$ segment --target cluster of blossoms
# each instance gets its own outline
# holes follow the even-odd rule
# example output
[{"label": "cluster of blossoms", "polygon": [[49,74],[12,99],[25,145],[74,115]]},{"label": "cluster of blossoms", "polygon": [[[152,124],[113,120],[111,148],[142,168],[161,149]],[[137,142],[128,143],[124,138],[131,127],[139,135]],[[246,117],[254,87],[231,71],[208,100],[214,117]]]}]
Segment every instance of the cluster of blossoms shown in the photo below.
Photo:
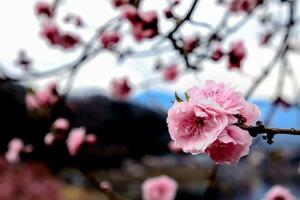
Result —
[{"label": "cluster of blossoms", "polygon": [[50,23],[45,23],[42,27],[41,36],[47,40],[51,45],[56,45],[61,47],[65,49],[71,49],[78,45],[80,41],[80,38],[76,35],[59,30],[58,26],[54,24]]},{"label": "cluster of blossoms", "polygon": [[47,134],[44,138],[44,143],[47,145],[51,145],[57,142],[66,140],[66,144],[70,155],[73,156],[77,155],[79,152],[84,143],[86,143],[90,145],[92,145],[96,143],[97,139],[96,135],[92,134],[86,134],[86,129],[82,127],[78,128],[74,128],[70,130],[70,124],[68,120],[64,118],[59,118],[52,124],[51,131],[51,132]]},{"label": "cluster of blossoms", "polygon": [[263,199],[264,200],[297,200],[297,199],[288,189],[284,187],[279,185],[275,185],[266,193]]},{"label": "cluster of blossoms", "polygon": [[45,89],[35,92],[30,92],[26,94],[25,101],[27,108],[29,111],[33,111],[39,109],[47,108],[52,106],[58,102],[59,100],[59,96],[56,88],[56,84],[52,83],[54,84],[49,84]]},{"label": "cluster of blossoms", "polygon": [[248,13],[250,12],[257,7],[260,2],[260,0],[232,0],[230,3],[230,11],[235,13],[244,12]]},{"label": "cluster of blossoms", "polygon": [[248,126],[259,120],[260,110],[255,105],[248,102],[243,98],[241,94],[228,87],[221,83],[219,84],[212,81],[207,81],[203,87],[196,86],[189,89],[186,94],[186,100],[177,99],[173,106],[168,112],[168,116],[167,121],[170,135],[175,144],[185,152],[195,154],[206,153],[217,163],[237,163],[241,157],[248,154],[252,139],[248,132],[236,126],[238,122]]},{"label": "cluster of blossoms", "polygon": [[35,7],[35,11],[38,16],[46,16],[46,20],[43,23],[42,27],[41,36],[47,40],[49,44],[59,46],[65,49],[70,49],[75,47],[80,41],[80,39],[77,35],[59,30],[58,26],[54,23],[50,21],[52,20],[54,13],[54,9],[52,4],[45,2],[38,2]]},{"label": "cluster of blossoms", "polygon": [[127,20],[131,23],[132,31],[132,33],[134,37],[137,41],[141,41],[146,38],[152,38],[158,35],[158,17],[156,12],[154,11],[141,11],[139,10],[135,7],[131,5],[124,5],[126,6],[122,6],[122,17]]},{"label": "cluster of blossoms", "polygon": [[173,179],[167,176],[160,176],[158,177],[150,178],[145,181],[142,185],[142,194],[143,200],[173,200],[175,199],[178,186],[177,182]]},{"label": "cluster of blossoms", "polygon": [[228,59],[228,65],[229,69],[233,69],[235,68],[239,69],[241,66],[246,56],[246,50],[243,42],[241,41],[237,41],[232,43],[231,42],[230,48],[228,52],[225,52],[220,46],[216,46],[214,47],[212,52],[211,59],[215,61],[219,61],[224,55],[227,55]]}]

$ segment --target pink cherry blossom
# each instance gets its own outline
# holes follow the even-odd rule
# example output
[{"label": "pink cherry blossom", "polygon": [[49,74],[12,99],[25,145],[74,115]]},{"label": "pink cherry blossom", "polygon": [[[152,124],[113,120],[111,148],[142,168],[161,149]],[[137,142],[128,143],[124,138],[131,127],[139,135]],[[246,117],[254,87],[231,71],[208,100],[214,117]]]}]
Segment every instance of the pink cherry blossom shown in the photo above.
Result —
[{"label": "pink cherry blossom", "polygon": [[183,38],[183,49],[188,53],[192,52],[199,44],[199,37],[195,36],[190,36]]},{"label": "pink cherry blossom", "polygon": [[24,143],[21,139],[17,138],[15,138],[11,140],[8,145],[8,149],[6,153],[5,152],[5,157],[8,162],[14,163],[19,162],[20,159],[20,155],[19,155],[24,147]]},{"label": "pink cherry blossom", "polygon": [[100,41],[102,44],[104,48],[111,48],[117,44],[120,40],[120,36],[118,32],[114,31],[110,32],[102,32],[100,35]]},{"label": "pink cherry blossom", "polygon": [[259,41],[261,45],[265,45],[268,44],[273,35],[273,33],[272,32],[268,32],[263,34],[260,36],[260,41]]},{"label": "pink cherry blossom", "polygon": [[72,129],[66,141],[67,147],[70,155],[73,156],[77,155],[79,152],[82,146],[85,141],[86,132],[85,128],[81,127],[80,128],[76,128]]},{"label": "pink cherry blossom", "polygon": [[224,55],[224,52],[222,48],[223,47],[217,46],[213,48],[211,59],[215,61],[219,61]]},{"label": "pink cherry blossom", "polygon": [[158,176],[160,177],[151,178],[147,179],[142,185],[142,194],[143,200],[173,200],[175,199],[178,186],[177,182],[173,179],[167,176]]},{"label": "pink cherry blossom", "polygon": [[58,44],[65,49],[69,49],[73,48],[77,45],[79,44],[80,40],[80,38],[76,35],[69,33],[65,33],[61,34],[59,38],[59,42]]},{"label": "pink cherry blossom", "polygon": [[202,153],[206,153],[217,163],[237,163],[241,157],[248,154],[252,139],[248,132],[239,128],[236,123],[241,123],[245,125],[251,125],[258,120],[260,113],[258,107],[244,99],[241,94],[226,86],[222,83],[217,83],[213,81],[207,81],[203,87],[195,86],[189,89],[186,93],[186,101],[178,99],[169,110],[167,121],[170,135],[176,146],[180,148],[185,152],[195,154]]},{"label": "pink cherry blossom", "polygon": [[240,111],[239,115],[241,115],[244,119],[245,120],[244,124],[249,126],[252,125],[258,120],[261,113],[258,107],[255,105],[251,103],[244,100],[243,99],[242,105],[242,109]]},{"label": "pink cherry blossom", "polygon": [[64,118],[58,118],[57,121],[56,119],[52,125],[52,127],[55,133],[59,134],[60,133],[65,133],[69,130],[70,126],[70,124],[68,120]]},{"label": "pink cherry blossom", "polygon": [[135,21],[139,20],[138,12],[136,8],[136,7],[129,5],[125,5],[127,6],[123,6],[122,9],[122,15],[123,19],[126,19],[132,23],[137,22]]},{"label": "pink cherry blossom", "polygon": [[259,0],[232,0],[230,3],[230,11],[235,13],[240,12],[251,12],[258,4]]},{"label": "pink cherry blossom", "polygon": [[171,138],[175,141],[175,144],[185,152],[195,154],[200,153],[204,153],[207,147],[213,143],[228,124],[228,118],[226,114],[222,108],[218,105],[212,101],[208,100],[203,100],[202,102],[198,102],[197,104],[189,102],[175,102],[172,108],[168,112],[168,116],[167,121]]},{"label": "pink cherry blossom", "polygon": [[51,24],[47,23],[43,25],[42,28],[41,36],[47,40],[51,45],[56,45],[61,47],[65,49],[69,49],[73,48],[77,45],[79,44],[80,40],[79,36],[76,35],[71,33],[68,33],[60,31],[58,27],[54,24]]},{"label": "pink cherry blossom", "polygon": [[164,80],[168,81],[172,81],[175,80],[178,74],[178,71],[177,64],[172,64],[168,66],[163,70],[163,76]]},{"label": "pink cherry blossom", "polygon": [[46,39],[47,39],[47,40],[51,45],[55,45],[59,44],[60,40],[60,33],[58,28],[55,24],[51,24],[47,23],[42,26],[41,36]]},{"label": "pink cherry blossom", "polygon": [[297,198],[286,188],[280,185],[275,185],[266,193],[263,199],[264,200],[297,200]]},{"label": "pink cherry blossom", "polygon": [[31,111],[39,108],[40,106],[40,105],[37,99],[36,99],[34,94],[28,93],[27,93],[25,97],[25,102],[27,109]]},{"label": "pink cherry blossom", "polygon": [[207,148],[206,152],[211,158],[213,160],[217,163],[222,163],[233,164],[238,162],[241,157],[247,155],[249,152],[249,148],[252,142],[252,138],[247,131],[243,130],[236,126],[228,126],[227,128],[223,130],[221,134],[219,135],[217,140],[211,145]]},{"label": "pink cherry blossom", "polygon": [[123,6],[123,13],[122,15],[124,19],[126,19],[131,23],[132,31],[134,38],[138,41],[140,41],[146,38],[152,38],[158,35],[158,20],[157,13],[154,11],[138,11],[135,7],[127,5],[129,6]]},{"label": "pink cherry blossom", "polygon": [[127,5],[128,4],[128,0],[112,0],[112,4],[116,7],[121,7],[119,6]]},{"label": "pink cherry blossom", "polygon": [[131,90],[131,86],[130,88],[127,77],[122,77],[124,78],[114,79],[112,80],[111,85],[111,91],[112,95],[118,99],[122,100],[126,99],[129,95]]},{"label": "pink cherry blossom", "polygon": [[33,110],[38,109],[42,107],[46,107],[51,106],[57,103],[59,99],[58,96],[56,89],[56,84],[50,84],[45,88],[35,93],[27,93],[25,98],[25,102],[28,110],[32,111]]},{"label": "pink cherry blossom", "polygon": [[55,135],[52,133],[47,133],[44,138],[44,143],[49,146],[53,144],[55,140]]},{"label": "pink cherry blossom", "polygon": [[53,8],[51,4],[47,2],[41,1],[39,2],[35,5],[35,11],[37,15],[43,15],[48,17],[51,18],[53,14]]},{"label": "pink cherry blossom", "polygon": [[216,103],[223,108],[225,113],[232,114],[238,114],[240,109],[242,109],[243,98],[241,94],[228,87],[226,87],[224,83],[217,83],[213,81],[209,80],[210,81],[206,81],[205,85],[201,87],[197,86],[191,87],[187,92],[192,101],[197,103],[198,101],[202,101],[202,99],[207,99],[212,101]]},{"label": "pink cherry blossom", "polygon": [[85,139],[86,143],[90,145],[94,145],[97,141],[97,136],[94,134],[87,134]]},{"label": "pink cherry blossom", "polygon": [[164,16],[165,14],[166,18],[172,18],[174,16],[173,13],[172,9],[170,8],[166,8],[164,11]]},{"label": "pink cherry blossom", "polygon": [[229,50],[228,57],[229,69],[238,68],[240,68],[244,59],[245,59],[246,55],[246,50],[243,42],[242,41],[239,41],[231,43],[230,52]]}]

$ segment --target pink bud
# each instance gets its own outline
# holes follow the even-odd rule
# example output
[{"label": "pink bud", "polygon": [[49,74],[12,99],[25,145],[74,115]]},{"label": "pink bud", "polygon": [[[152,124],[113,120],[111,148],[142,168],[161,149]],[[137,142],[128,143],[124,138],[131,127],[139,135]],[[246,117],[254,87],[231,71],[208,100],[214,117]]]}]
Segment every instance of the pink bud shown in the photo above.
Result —
[{"label": "pink bud", "polygon": [[215,61],[219,61],[223,56],[224,54],[223,49],[219,46],[215,47],[214,48],[212,54],[211,59]]},{"label": "pink bud", "polygon": [[53,13],[53,8],[51,4],[47,2],[41,2],[43,1],[39,2],[35,5],[35,11],[37,15],[44,15],[50,18],[52,17]]},{"label": "pink bud", "polygon": [[69,49],[74,48],[78,43],[79,45],[80,39],[78,36],[68,33],[65,33],[61,35],[59,39],[59,45],[60,45],[65,49]]},{"label": "pink bud", "polygon": [[123,11],[122,16],[123,18],[128,20],[132,23],[138,19],[139,18],[138,16],[138,12],[136,8],[136,7],[129,5],[124,6],[122,7]]},{"label": "pink bud", "polygon": [[112,191],[112,187],[113,188],[111,183],[107,181],[101,181],[99,185],[99,187],[103,190],[108,191]]},{"label": "pink bud", "polygon": [[116,7],[121,7],[119,6],[127,5],[128,4],[128,0],[112,0],[112,4]]},{"label": "pink bud", "polygon": [[196,36],[191,36],[189,37],[185,37],[183,40],[183,48],[187,53],[191,53],[199,44],[199,38]]},{"label": "pink bud", "polygon": [[65,133],[69,130],[70,126],[70,124],[68,120],[64,118],[58,118],[53,124],[52,126],[55,132],[55,133],[59,134],[61,133]]},{"label": "pink bud", "polygon": [[90,145],[94,145],[97,141],[97,136],[94,134],[87,134],[85,139],[86,143]]},{"label": "pink bud", "polygon": [[229,61],[228,59],[229,65],[229,69],[238,68],[240,68],[243,60],[245,59],[246,55],[246,50],[243,41],[238,41],[231,43],[231,48],[228,54]]},{"label": "pink bud", "polygon": [[79,153],[80,150],[82,146],[85,141],[85,138],[86,132],[85,128],[81,127],[80,128],[76,128],[72,129],[66,141],[67,147],[70,155],[73,156],[74,156]]},{"label": "pink bud", "polygon": [[60,34],[59,30],[57,26],[53,24],[49,24],[47,23],[43,25],[42,28],[41,36],[46,39],[48,40],[48,41],[51,45],[55,45],[59,44],[60,40]]},{"label": "pink bud", "polygon": [[172,18],[173,17],[173,13],[171,8],[166,8],[164,11],[164,13],[167,19],[168,18]]},{"label": "pink bud", "polygon": [[117,79],[113,79],[111,83],[111,91],[113,96],[121,100],[123,100],[127,98],[128,97],[131,90],[131,86],[130,88],[127,77],[122,77],[124,78]]},{"label": "pink bud", "polygon": [[44,143],[49,146],[53,144],[55,139],[55,137],[53,133],[49,133],[45,135],[47,136],[44,137]]},{"label": "pink bud", "polygon": [[178,74],[178,72],[177,65],[175,64],[171,64],[171,65],[165,68],[163,72],[163,74],[164,80],[168,81],[172,81],[175,80]]},{"label": "pink bud", "polygon": [[24,147],[24,143],[21,139],[17,138],[15,138],[11,140],[8,145],[8,150],[5,154],[5,158],[6,158],[8,162],[12,163],[16,163],[19,162],[20,158],[19,153],[20,155],[20,153]]},{"label": "pink bud", "polygon": [[111,48],[116,45],[119,41],[120,40],[120,36],[118,32],[114,31],[112,32],[102,32],[100,35],[100,40],[104,48]]}]

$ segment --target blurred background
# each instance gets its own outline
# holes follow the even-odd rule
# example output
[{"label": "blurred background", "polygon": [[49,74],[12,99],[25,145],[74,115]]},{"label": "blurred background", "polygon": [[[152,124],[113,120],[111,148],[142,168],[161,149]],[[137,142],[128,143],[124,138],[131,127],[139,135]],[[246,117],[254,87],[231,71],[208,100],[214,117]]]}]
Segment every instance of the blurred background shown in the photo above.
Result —
[{"label": "blurred background", "polygon": [[[224,82],[242,93],[262,110],[261,120],[270,127],[300,129],[300,122],[298,73],[300,43],[299,36],[299,5],[296,0],[267,0],[259,1],[243,0],[241,11],[237,12],[230,7],[234,1],[228,0],[199,1],[190,19],[181,26],[177,24],[191,8],[193,0],[183,0],[175,6],[172,0],[156,0],[128,1],[142,12],[155,11],[158,19],[158,33],[153,37],[146,37],[140,41],[133,36],[134,26],[121,17],[124,11],[111,0],[94,0],[84,1],[78,0],[44,1],[54,7],[52,16],[47,16],[47,12],[38,9],[39,0],[11,0],[0,3],[0,23],[1,27],[0,40],[0,103],[0,133],[1,137],[0,148],[2,155],[0,162],[0,200],[51,199],[74,200],[81,199],[96,200],[109,199],[102,192],[97,190],[83,174],[92,173],[100,183],[112,186],[114,192],[128,199],[141,199],[141,183],[148,178],[165,174],[175,179],[180,184],[176,199],[185,200],[196,199],[249,200],[262,199],[265,192],[273,185],[280,184],[289,188],[296,197],[300,197],[299,185],[300,181],[300,137],[276,134],[273,145],[269,145],[261,136],[254,138],[251,153],[235,165],[220,165],[217,169],[211,160],[204,155],[189,155],[172,151],[169,147],[170,140],[166,121],[167,111],[172,105],[175,91],[182,97],[187,89],[195,85],[203,85],[207,79]],[[69,120],[71,127],[85,127],[88,133],[94,133],[97,137],[97,142],[93,147],[85,146],[77,156],[70,156],[64,142],[50,146],[44,145],[44,137],[51,129],[52,123],[60,116]],[[57,103],[37,111],[28,108],[27,95],[32,92],[42,91],[50,83],[56,83],[56,95],[60,96]],[[17,137],[33,147],[33,152],[21,152],[21,161],[17,163],[8,163],[4,156],[10,140]],[[245,48],[245,54],[240,67],[230,67],[227,61],[234,41],[242,41]],[[45,34],[46,26],[55,24],[61,32],[70,34],[65,45],[53,44],[49,35]],[[106,48],[100,33],[117,31],[120,37],[118,43]],[[185,41],[196,36],[197,43],[190,52],[184,50]],[[213,60],[212,55],[216,46],[223,48],[224,59]],[[167,8],[172,8],[173,17],[166,17]],[[167,70],[169,66],[177,66],[175,71]],[[253,8],[248,8],[252,1],[256,3]],[[178,26],[173,35],[169,33]]]}]

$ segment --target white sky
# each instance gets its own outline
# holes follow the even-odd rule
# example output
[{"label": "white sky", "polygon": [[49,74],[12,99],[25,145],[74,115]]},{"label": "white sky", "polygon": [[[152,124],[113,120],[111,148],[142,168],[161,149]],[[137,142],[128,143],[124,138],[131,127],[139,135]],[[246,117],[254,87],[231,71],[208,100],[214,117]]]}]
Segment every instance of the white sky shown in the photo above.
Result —
[{"label": "white sky", "polygon": [[[1,30],[0,45],[1,51],[0,56],[0,60],[12,73],[20,74],[20,71],[16,70],[14,63],[17,53],[21,49],[25,49],[30,57],[34,58],[34,69],[43,71],[74,60],[80,54],[80,50],[68,52],[62,50],[58,48],[49,48],[45,41],[39,37],[40,22],[34,14],[33,9],[36,0],[10,0],[1,2],[0,11],[0,22]],[[208,79],[212,79],[218,81],[224,81],[244,93],[250,85],[252,81],[251,77],[257,75],[263,69],[273,52],[267,48],[263,48],[257,45],[258,41],[257,37],[261,30],[254,21],[250,21],[247,26],[242,29],[227,41],[246,38],[246,44],[248,56],[243,68],[247,76],[234,71],[226,71],[226,62],[216,65],[215,63],[205,62],[203,66],[205,70],[197,75],[193,74],[185,75],[177,81],[171,84],[156,84],[149,87],[153,88],[174,91],[182,91],[192,86]],[[82,69],[75,82],[74,88],[96,87],[106,92],[111,78],[121,76],[125,74],[129,76],[133,83],[138,83],[146,79],[151,79],[160,75],[158,73],[154,73],[152,69],[154,60],[153,57],[149,58],[129,59],[120,66],[111,54],[106,53],[99,56],[86,64]],[[59,9],[59,14],[58,19],[62,19],[67,13],[73,13],[81,15],[84,20],[88,25],[87,29],[78,30],[73,29],[71,25],[62,25],[63,29],[69,29],[78,33],[86,40],[92,35],[95,28],[111,17],[118,14],[111,6],[109,0],[64,0],[63,4]],[[193,17],[197,21],[203,21],[215,24],[221,17],[224,10],[220,7],[215,7],[212,0],[202,0]],[[273,96],[276,81],[278,76],[278,70],[274,70],[270,77],[260,87],[255,94],[255,98],[269,98]],[[166,0],[146,0],[143,6],[143,10],[148,10],[155,9],[159,11],[166,7]],[[176,11],[180,14],[189,7],[191,0],[184,0],[182,6]],[[290,84],[286,84],[285,89],[285,94],[289,97],[293,97],[293,89]],[[291,60],[297,73],[300,73],[300,69],[295,67],[299,64],[299,58],[293,56]],[[173,25],[163,20],[160,25],[160,29],[165,31]],[[186,25],[183,31],[186,35],[191,35],[195,30],[193,27]],[[164,59],[168,62],[172,62],[179,58],[174,54],[168,54]],[[36,86],[41,86],[50,80],[48,79],[41,81],[36,81],[29,84]],[[49,78],[52,80],[62,80],[57,76]],[[131,39],[127,37],[125,44],[131,43]],[[203,29],[197,28],[198,32],[205,33]],[[146,48],[147,44],[139,46],[140,49]],[[285,13],[277,13],[281,16]]]}]

